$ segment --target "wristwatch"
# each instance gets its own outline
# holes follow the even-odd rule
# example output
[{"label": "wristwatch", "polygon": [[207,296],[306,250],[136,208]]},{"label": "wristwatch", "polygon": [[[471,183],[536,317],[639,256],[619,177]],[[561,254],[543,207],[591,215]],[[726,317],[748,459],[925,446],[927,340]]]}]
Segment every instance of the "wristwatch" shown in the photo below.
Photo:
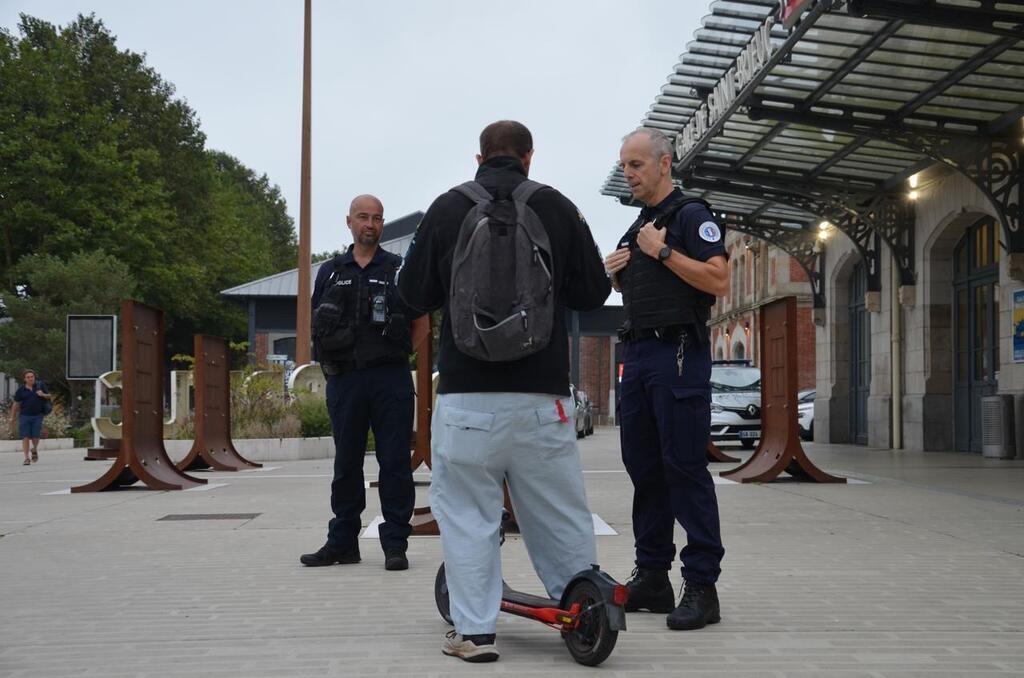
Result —
[{"label": "wristwatch", "polygon": [[658,260],[662,262],[666,261],[671,255],[673,251],[671,247],[666,245],[658,252]]}]

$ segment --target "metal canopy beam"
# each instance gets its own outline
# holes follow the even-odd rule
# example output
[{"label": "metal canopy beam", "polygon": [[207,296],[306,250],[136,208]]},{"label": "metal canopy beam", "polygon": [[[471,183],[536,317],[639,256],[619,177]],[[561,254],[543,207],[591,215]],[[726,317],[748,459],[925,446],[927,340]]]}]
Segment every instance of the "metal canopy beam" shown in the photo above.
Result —
[{"label": "metal canopy beam", "polygon": [[[1010,253],[1024,254],[1024,206],[1020,203],[1024,195],[1024,159],[1022,155],[1020,139],[1005,132],[997,137],[972,136],[940,130],[929,130],[891,122],[862,120],[849,115],[836,116],[817,113],[798,113],[765,107],[755,107],[747,114],[752,117],[786,121],[880,140],[918,152],[955,169],[972,181],[989,200],[1001,223]],[[1017,275],[1024,276],[1023,270]]]},{"label": "metal canopy beam", "polygon": [[[997,10],[995,0],[980,0],[980,8],[955,7],[932,0],[918,0],[914,2],[887,0],[851,0],[848,4],[848,13],[853,16],[873,18],[906,19],[919,24],[952,29],[965,29],[1019,39],[1024,38],[1023,18],[1020,13]],[[1003,27],[998,24],[1011,24],[1014,28]]]},{"label": "metal canopy beam", "polygon": [[[774,185],[741,185],[720,177],[705,177],[690,175],[683,179],[686,188],[719,192],[757,200],[782,207],[802,210],[820,220],[828,221],[849,238],[867,265],[869,291],[881,291],[881,282],[879,262],[878,241],[871,223],[827,197],[816,197],[796,191],[785,189],[783,182],[767,182]],[[901,279],[904,284],[913,284],[913,270],[909,267],[911,252],[902,252],[896,259],[901,262]]]},{"label": "metal canopy beam", "polygon": [[684,185],[702,187],[773,202],[782,205],[797,208],[831,222],[854,242],[868,265],[870,291],[880,290],[881,283],[877,247],[872,235],[877,233],[886,243],[898,264],[901,285],[914,285],[916,280],[913,240],[914,230],[914,203],[902,194],[871,191],[851,191],[840,185],[787,179],[782,175],[764,175],[748,172],[734,172],[715,168],[699,167],[681,177]]}]

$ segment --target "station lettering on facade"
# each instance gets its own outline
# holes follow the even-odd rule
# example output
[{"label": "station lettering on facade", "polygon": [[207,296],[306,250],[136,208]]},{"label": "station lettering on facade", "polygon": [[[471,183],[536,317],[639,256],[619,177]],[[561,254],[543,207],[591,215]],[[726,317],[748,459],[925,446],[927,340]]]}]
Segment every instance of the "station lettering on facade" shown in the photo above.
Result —
[{"label": "station lettering on facade", "polygon": [[700,106],[684,129],[678,133],[675,139],[675,150],[677,159],[683,159],[724,115],[735,101],[737,96],[757,75],[768,62],[774,51],[771,39],[771,29],[775,22],[774,16],[769,16],[757,30],[737,58],[735,63],[718,82],[704,103]]}]

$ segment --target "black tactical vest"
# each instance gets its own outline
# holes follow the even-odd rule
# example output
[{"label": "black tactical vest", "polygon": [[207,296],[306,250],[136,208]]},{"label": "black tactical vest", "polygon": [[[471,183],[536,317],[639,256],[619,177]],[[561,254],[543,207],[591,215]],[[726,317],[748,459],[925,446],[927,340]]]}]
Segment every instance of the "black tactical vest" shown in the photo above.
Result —
[{"label": "black tactical vest", "polygon": [[405,362],[411,353],[409,319],[402,311],[394,279],[401,257],[389,254],[386,264],[372,273],[341,266],[341,255],[337,255],[331,264],[333,269],[314,314],[313,327],[319,362],[351,369]]},{"label": "black tactical vest", "polygon": [[[622,240],[629,242],[631,254],[628,265],[617,273],[626,315],[625,329],[640,330],[682,325],[691,325],[704,328],[710,316],[710,308],[715,304],[715,297],[692,286],[677,276],[662,262],[643,253],[636,244],[637,234],[647,220],[642,215],[631,226]],[[689,203],[695,202],[703,204],[711,211],[711,206],[705,201],[680,195],[658,211],[653,220],[658,227],[665,227],[680,208]]]}]

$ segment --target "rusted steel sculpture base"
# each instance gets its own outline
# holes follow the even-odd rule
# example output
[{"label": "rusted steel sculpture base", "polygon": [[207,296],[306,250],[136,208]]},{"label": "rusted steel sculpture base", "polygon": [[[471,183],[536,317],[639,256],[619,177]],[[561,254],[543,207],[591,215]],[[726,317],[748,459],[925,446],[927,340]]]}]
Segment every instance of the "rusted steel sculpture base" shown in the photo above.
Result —
[{"label": "rusted steel sculpture base", "polygon": [[168,457],[163,444],[163,374],[164,334],[163,313],[157,309],[125,299],[121,304],[121,328],[123,379],[122,393],[123,411],[122,438],[118,454],[109,470],[98,479],[85,485],[71,488],[71,493],[92,492],[116,489],[140,480],[152,489],[165,490],[186,489],[204,484],[206,480],[194,478],[179,471]]},{"label": "rusted steel sculpture base", "polygon": [[815,466],[805,454],[800,441],[797,417],[798,374],[797,369],[797,321],[796,298],[787,297],[762,306],[760,319],[762,430],[760,444],[748,461],[737,468],[720,474],[723,478],[739,482],[772,482],[785,470],[796,479],[823,483],[845,483],[846,479],[830,475]]},{"label": "rusted steel sculpture base", "polygon": [[709,442],[707,449],[707,460],[712,463],[731,463],[740,462],[739,458],[732,457],[724,452],[712,442]]},{"label": "rusted steel sculpture base", "polygon": [[[431,469],[431,420],[433,407],[432,342],[433,335],[431,318],[429,314],[414,320],[412,324],[412,346],[417,355],[417,363],[415,385],[416,392],[415,437],[410,463],[414,473],[422,464]],[[413,535],[436,536],[440,534],[438,525],[432,514],[430,506],[415,508],[411,522]]]},{"label": "rusted steel sculpture base", "polygon": [[233,471],[260,468],[262,464],[251,462],[243,458],[235,448],[231,439],[229,356],[227,342],[224,338],[202,335],[194,335],[195,375],[195,440],[188,454],[176,465],[181,470],[194,470],[211,469],[219,471]]}]

